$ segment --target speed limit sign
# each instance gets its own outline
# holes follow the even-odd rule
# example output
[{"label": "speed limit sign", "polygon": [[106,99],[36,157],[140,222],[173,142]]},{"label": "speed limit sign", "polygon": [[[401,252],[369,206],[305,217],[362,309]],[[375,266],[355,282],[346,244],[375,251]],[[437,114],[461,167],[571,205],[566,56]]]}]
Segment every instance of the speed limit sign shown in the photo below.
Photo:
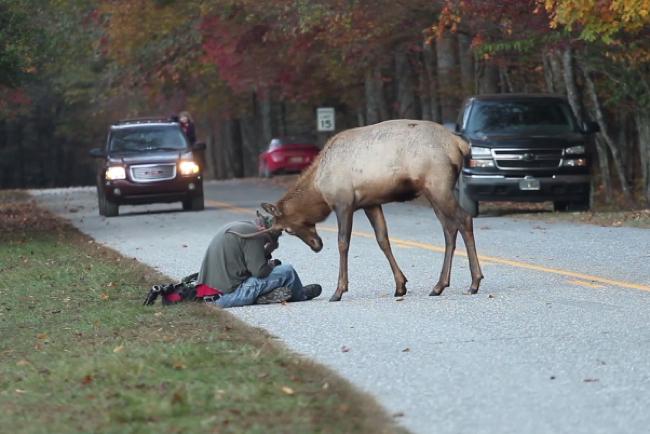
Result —
[{"label": "speed limit sign", "polygon": [[330,107],[322,107],[317,109],[317,131],[335,131],[335,112],[334,108]]}]

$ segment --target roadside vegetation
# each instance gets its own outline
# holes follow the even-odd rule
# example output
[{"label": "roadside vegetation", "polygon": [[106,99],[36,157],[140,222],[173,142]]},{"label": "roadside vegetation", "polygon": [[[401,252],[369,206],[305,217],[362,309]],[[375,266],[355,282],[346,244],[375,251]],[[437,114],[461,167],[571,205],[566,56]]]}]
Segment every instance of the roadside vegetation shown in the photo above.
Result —
[{"label": "roadside vegetation", "polygon": [[80,432],[127,433],[131,432],[308,433],[359,433],[402,432],[372,399],[358,392],[329,371],[288,352],[263,331],[246,326],[226,312],[195,303],[169,307],[142,307],[146,288],[169,279],[135,261],[97,244],[63,221],[36,206],[25,193],[0,191],[0,362],[0,424],[3,432],[24,433]]}]

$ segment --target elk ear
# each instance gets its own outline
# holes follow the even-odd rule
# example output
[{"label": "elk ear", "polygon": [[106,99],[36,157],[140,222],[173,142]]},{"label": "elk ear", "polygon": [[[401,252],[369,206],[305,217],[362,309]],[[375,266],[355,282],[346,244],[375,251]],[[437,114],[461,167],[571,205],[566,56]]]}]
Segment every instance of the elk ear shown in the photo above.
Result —
[{"label": "elk ear", "polygon": [[261,206],[266,212],[276,218],[281,216],[282,214],[281,212],[275,205],[267,203],[262,203]]}]

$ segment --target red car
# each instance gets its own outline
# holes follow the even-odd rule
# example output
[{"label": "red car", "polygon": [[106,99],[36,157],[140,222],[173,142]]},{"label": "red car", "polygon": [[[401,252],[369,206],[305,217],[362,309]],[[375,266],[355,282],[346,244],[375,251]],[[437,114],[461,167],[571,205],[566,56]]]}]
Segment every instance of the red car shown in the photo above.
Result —
[{"label": "red car", "polygon": [[259,176],[264,177],[270,177],[279,173],[296,173],[300,172],[309,166],[317,156],[320,150],[312,141],[305,139],[290,137],[272,139],[266,151],[262,152],[259,156]]}]

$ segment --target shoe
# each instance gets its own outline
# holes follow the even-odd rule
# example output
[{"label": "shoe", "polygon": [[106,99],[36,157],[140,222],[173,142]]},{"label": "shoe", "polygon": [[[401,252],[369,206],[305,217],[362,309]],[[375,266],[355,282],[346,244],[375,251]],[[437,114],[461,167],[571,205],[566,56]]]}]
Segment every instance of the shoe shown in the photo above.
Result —
[{"label": "shoe", "polygon": [[286,287],[280,287],[276,288],[265,294],[258,296],[256,300],[256,304],[266,304],[279,303],[287,301],[292,297],[292,292],[290,288]]},{"label": "shoe", "polygon": [[305,300],[309,300],[317,297],[321,294],[322,290],[321,286],[317,284],[309,284],[311,285],[307,285],[302,288],[305,295]]}]

